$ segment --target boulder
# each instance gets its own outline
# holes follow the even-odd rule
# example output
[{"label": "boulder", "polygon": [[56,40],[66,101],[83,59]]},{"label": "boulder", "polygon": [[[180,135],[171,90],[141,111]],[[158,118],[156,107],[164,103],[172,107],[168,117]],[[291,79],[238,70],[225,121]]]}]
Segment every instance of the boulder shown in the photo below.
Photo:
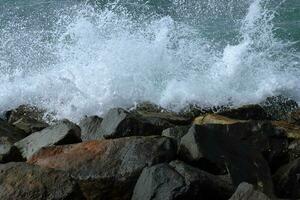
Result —
[{"label": "boulder", "polygon": [[276,128],[279,133],[280,131],[282,135],[283,134],[288,138],[292,140],[295,139],[300,139],[300,127],[299,125],[291,124],[286,121],[273,121],[272,123]]},{"label": "boulder", "polygon": [[300,158],[297,159],[283,166],[277,171],[273,177],[276,195],[282,198],[300,199]]},{"label": "boulder", "polygon": [[176,147],[171,139],[159,136],[149,136],[147,137],[130,137],[117,139],[88,141],[77,144],[61,146],[56,146],[44,148],[32,157],[28,162],[34,164],[49,168],[53,168],[69,172],[73,178],[79,181],[82,191],[87,199],[101,199],[122,200],[130,199],[135,184],[144,167],[151,166],[158,163],[172,161],[176,155]]},{"label": "boulder", "polygon": [[50,169],[43,169],[37,166],[33,166],[25,163],[9,163],[0,165],[0,199],[3,200],[33,200],[31,199],[40,200],[72,199],[77,200],[85,199],[84,198],[77,183],[72,180],[69,176],[62,172]]},{"label": "boulder", "polygon": [[180,143],[181,138],[187,133],[190,127],[191,126],[177,126],[173,127],[163,130],[162,135],[163,136],[171,138],[176,141],[177,145],[181,144]]},{"label": "boulder", "polygon": [[142,136],[157,135],[161,135],[162,131],[167,128],[172,127],[176,125],[184,125],[190,123],[189,120],[187,120],[178,116],[175,116],[170,113],[162,113],[136,112],[129,112],[123,109],[119,108],[112,109],[105,115],[101,124],[99,133],[102,137],[107,138],[115,138],[131,136]]},{"label": "boulder", "polygon": [[232,119],[221,115],[215,114],[205,114],[207,115],[200,116],[194,119],[193,124],[199,125],[210,124],[229,124],[242,123],[247,122],[246,120],[242,120]]},{"label": "boulder", "polygon": [[235,119],[244,120],[266,120],[270,118],[268,114],[266,112],[260,105],[254,104],[252,105],[245,105],[241,107],[228,109],[223,111],[218,112],[218,114],[224,116]]},{"label": "boulder", "polygon": [[25,132],[9,124],[5,121],[0,119],[0,144],[4,144],[4,143],[8,144],[12,144],[26,137],[27,135]]},{"label": "boulder", "polygon": [[16,121],[11,124],[21,130],[23,130],[26,134],[30,134],[34,132],[40,131],[49,126],[49,124],[43,121],[38,121],[34,119],[30,118],[27,118],[23,117]]},{"label": "boulder", "polygon": [[33,119],[37,121],[43,122],[44,120],[45,115],[46,111],[42,109],[38,108],[34,106],[28,105],[22,105],[12,110],[6,112],[6,117],[9,123],[11,123],[11,124],[17,121],[22,118],[31,119]]},{"label": "boulder", "polygon": [[276,120],[287,120],[290,112],[291,112],[297,109],[298,107],[298,103],[293,100],[284,96],[280,95],[278,96],[269,97],[259,105],[263,106],[261,107],[264,109],[271,119]]},{"label": "boulder", "polygon": [[67,120],[63,120],[47,128],[42,130],[43,131],[36,132],[17,142],[15,145],[20,151],[25,159],[29,158],[43,147],[54,145],[70,144],[74,143],[81,142],[81,132],[79,127],[73,123]]},{"label": "boulder", "polygon": [[206,172],[193,167],[189,166],[184,163],[180,161],[174,161],[169,164],[165,163],[145,168],[139,178],[135,187],[133,195],[131,200],[160,200],[191,199],[189,200],[198,199],[208,200],[213,199],[228,199],[232,195],[234,190],[232,185],[217,176],[212,175]]},{"label": "boulder", "polygon": [[299,125],[300,127],[300,109],[298,109],[293,112],[289,113],[288,120],[289,123]]},{"label": "boulder", "polygon": [[208,124],[200,126],[198,125],[193,125],[185,136],[181,140],[179,151],[179,155],[183,160],[192,161],[197,161],[205,158],[214,163],[221,165],[225,165],[230,175],[235,186],[238,186],[242,182],[248,182],[253,184],[268,194],[272,194],[272,181],[268,164],[261,154],[262,151],[270,151],[266,134],[274,134],[274,131],[269,129],[270,124],[261,124],[257,122],[250,122],[248,123],[238,123],[226,125],[214,124]]},{"label": "boulder", "polygon": [[270,198],[260,191],[255,189],[256,188],[252,185],[245,182],[242,182],[238,187],[236,191],[233,195],[229,200],[271,200]]},{"label": "boulder", "polygon": [[81,137],[83,141],[93,140],[100,139],[101,139],[102,136],[100,134],[100,127],[103,119],[97,116],[89,116],[91,117],[86,117],[80,121],[79,126],[81,129]]},{"label": "boulder", "polygon": [[15,161],[24,161],[24,160],[21,155],[21,154],[17,148],[16,147],[9,144],[0,144],[0,163],[5,163]]}]

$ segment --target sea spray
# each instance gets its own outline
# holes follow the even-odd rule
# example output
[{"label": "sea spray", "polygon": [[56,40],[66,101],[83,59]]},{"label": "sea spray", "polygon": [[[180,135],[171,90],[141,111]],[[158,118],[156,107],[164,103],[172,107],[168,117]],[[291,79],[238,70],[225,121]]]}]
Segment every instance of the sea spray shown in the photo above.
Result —
[{"label": "sea spray", "polygon": [[[2,111],[24,104],[30,104],[45,108],[55,113],[57,118],[68,118],[76,121],[84,115],[101,114],[114,106],[129,106],[140,101],[150,101],[177,110],[191,103],[208,106],[213,105],[256,103],[268,96],[284,94],[300,101],[300,85],[299,52],[292,47],[294,42],[277,38],[273,21],[276,16],[276,11],[269,8],[270,1],[254,0],[228,4],[222,1],[205,1],[201,4],[197,1],[173,1],[163,6],[148,4],[142,1],[122,3],[114,2],[104,5],[84,3],[75,3],[62,6],[55,6],[47,12],[42,10],[44,4],[31,8],[36,14],[24,16],[28,8],[20,7],[7,9],[12,14],[2,13],[0,19],[2,28],[0,32],[0,61],[1,79],[0,110]],[[167,6],[165,13],[163,7]],[[20,11],[19,15],[13,14]]]}]

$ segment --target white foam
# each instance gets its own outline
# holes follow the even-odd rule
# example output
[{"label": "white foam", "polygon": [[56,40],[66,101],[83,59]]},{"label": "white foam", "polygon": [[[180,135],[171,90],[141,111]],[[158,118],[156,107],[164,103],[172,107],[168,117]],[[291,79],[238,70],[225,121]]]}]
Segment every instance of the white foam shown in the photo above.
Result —
[{"label": "white foam", "polygon": [[[116,12],[108,9],[98,12],[88,6],[72,8],[74,12],[70,20],[67,15],[61,14],[56,29],[57,42],[47,45],[45,55],[36,57],[48,60],[40,67],[37,66],[36,62],[27,61],[33,65],[31,70],[20,67],[12,73],[3,72],[0,76],[0,110],[5,110],[26,103],[46,108],[50,111],[57,113],[57,118],[68,118],[76,121],[84,115],[100,114],[115,106],[125,106],[132,105],[136,102],[145,100],[179,109],[192,102],[204,105],[221,105],[230,102],[237,105],[257,102],[268,96],[285,93],[299,100],[300,96],[300,73],[298,60],[293,59],[300,53],[289,50],[289,43],[278,40],[274,35],[272,22],[273,14],[262,8],[262,0],[255,0],[250,6],[241,26],[239,43],[229,44],[223,49],[216,48],[216,44],[212,41],[200,36],[197,30],[186,24],[177,22],[169,16],[157,17],[143,23],[134,21],[127,12]],[[1,69],[7,69],[8,57],[2,57],[0,63]],[[36,51],[29,51],[30,59],[34,59]],[[24,47],[31,47],[24,40]],[[28,36],[31,40],[36,35]],[[21,38],[16,36],[10,40]]]}]

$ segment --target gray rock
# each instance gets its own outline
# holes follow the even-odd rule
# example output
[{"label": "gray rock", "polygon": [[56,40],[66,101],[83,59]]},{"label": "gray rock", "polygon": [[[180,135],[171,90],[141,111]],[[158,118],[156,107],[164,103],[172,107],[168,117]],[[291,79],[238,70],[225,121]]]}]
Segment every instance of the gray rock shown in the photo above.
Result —
[{"label": "gray rock", "polygon": [[123,109],[119,108],[114,108],[109,111],[104,117],[100,127],[100,135],[105,138],[115,138],[131,136],[143,136],[156,135],[160,135],[163,130],[170,127],[175,126],[163,117],[159,117],[160,114],[152,114],[130,113]]},{"label": "gray rock", "polygon": [[253,185],[243,182],[238,187],[235,193],[234,194],[229,200],[271,200],[270,198],[263,193],[255,189]]},{"label": "gray rock", "polygon": [[174,126],[176,127],[172,127],[164,130],[163,129],[162,136],[168,137],[174,139],[177,143],[179,146],[181,138],[186,134],[187,134],[188,130],[189,130],[190,126]]},{"label": "gray rock", "polygon": [[26,137],[29,134],[27,134],[23,131],[9,124],[5,121],[0,119],[0,144],[12,144]]},{"label": "gray rock", "polygon": [[210,174],[206,172],[190,166],[180,161],[173,161],[169,164],[161,164],[150,167],[145,168],[139,178],[135,187],[133,197],[132,195],[132,200],[171,200],[188,199],[192,200],[201,199],[206,200],[215,199],[224,200],[229,198],[233,194],[234,190],[233,186],[228,182],[222,179],[217,176]]},{"label": "gray rock", "polygon": [[36,132],[17,142],[15,145],[20,151],[21,152],[23,157],[26,159],[30,158],[31,156],[42,148],[48,146],[54,145],[69,144],[74,143],[81,142],[81,132],[79,127],[73,123],[67,120],[63,120],[54,125],[42,130],[43,131]]},{"label": "gray rock", "polygon": [[300,177],[300,157],[292,162],[289,163],[283,166],[277,171],[273,177],[276,195],[282,198],[300,199],[300,182],[299,184]]},{"label": "gray rock", "polygon": [[160,164],[152,167],[148,167],[144,169],[137,182],[133,193],[132,200],[171,200],[178,199],[184,194],[186,194],[187,190],[185,186],[185,181],[183,177],[170,166],[167,164]]},{"label": "gray rock", "polygon": [[34,119],[30,118],[23,117],[16,121],[11,124],[16,127],[21,130],[22,130],[27,134],[31,134],[31,133],[43,130],[43,129],[48,127],[50,125],[47,123],[42,121],[38,121]]},{"label": "gray rock", "polygon": [[46,200],[69,199],[79,200],[84,199],[77,183],[64,173],[59,171],[48,169],[43,169],[37,166],[33,166],[25,163],[11,163],[0,165],[0,200],[33,200],[31,199],[39,200]]},{"label": "gray rock", "polygon": [[81,137],[83,141],[93,140],[100,139],[103,137],[100,134],[100,127],[103,120],[103,119],[97,116],[89,116],[91,117],[86,117],[80,121],[79,126],[81,129]]},{"label": "gray rock", "polygon": [[236,187],[242,182],[248,182],[253,184],[268,194],[272,194],[272,181],[268,164],[263,157],[260,152],[268,146],[268,141],[261,132],[255,124],[247,123],[236,123],[228,125],[209,124],[200,126],[196,125],[192,126],[187,134],[181,140],[179,151],[180,157],[189,161],[196,161],[204,158],[219,165],[224,164],[228,170],[233,182]]},{"label": "gray rock", "polygon": [[176,148],[171,139],[159,136],[149,136],[147,137],[129,137],[116,139],[102,140],[94,140],[71,145],[56,146],[44,148],[32,157],[28,162],[48,168],[52,168],[68,172],[72,175],[73,178],[79,181],[82,190],[87,199],[99,199],[126,200],[131,198],[134,186],[140,174],[145,167],[154,165],[163,162],[168,162],[176,158]]}]

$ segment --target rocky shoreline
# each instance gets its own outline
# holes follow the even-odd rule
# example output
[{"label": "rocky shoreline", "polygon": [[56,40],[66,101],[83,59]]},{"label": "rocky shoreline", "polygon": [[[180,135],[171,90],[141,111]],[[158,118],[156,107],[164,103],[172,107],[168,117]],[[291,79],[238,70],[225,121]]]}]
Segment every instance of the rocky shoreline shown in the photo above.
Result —
[{"label": "rocky shoreline", "polygon": [[300,199],[300,110],[296,102],[281,96],[267,98],[262,104],[244,106],[237,108],[224,107],[220,109],[202,108],[191,106],[178,114],[150,103],[142,103],[132,109],[112,108],[102,118],[98,116],[85,117],[77,124],[66,119],[50,124],[45,119],[45,111],[29,105],[24,105],[6,112],[4,119],[0,120],[0,200],[23,199],[54,199],[153,200],[191,200],[195,199],[212,200],[237,200]]}]

